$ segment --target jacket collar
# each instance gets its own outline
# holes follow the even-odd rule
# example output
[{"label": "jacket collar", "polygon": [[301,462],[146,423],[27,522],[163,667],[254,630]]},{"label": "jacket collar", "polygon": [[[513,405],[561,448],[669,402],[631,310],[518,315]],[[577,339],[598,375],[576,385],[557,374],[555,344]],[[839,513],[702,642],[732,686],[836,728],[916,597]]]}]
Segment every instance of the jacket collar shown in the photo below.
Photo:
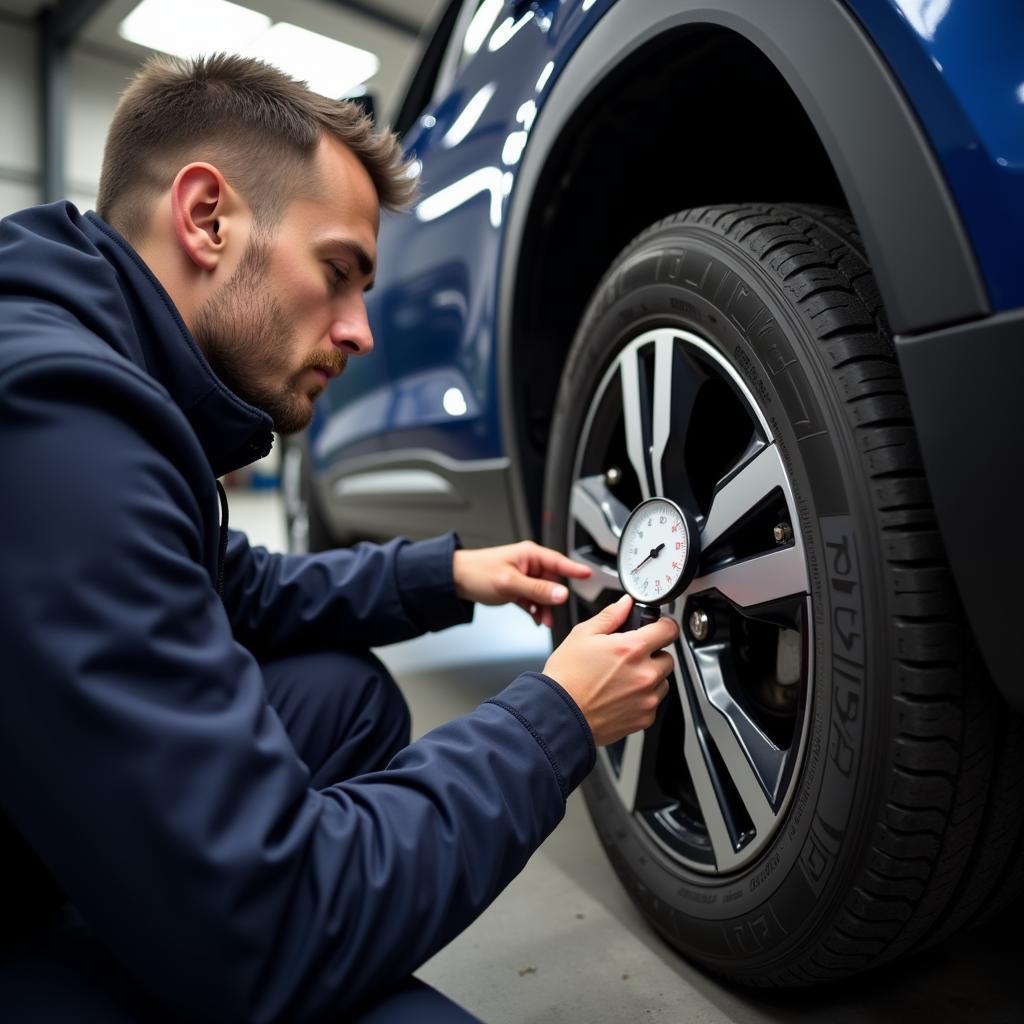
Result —
[{"label": "jacket collar", "polygon": [[273,423],[269,415],[246,402],[225,386],[212,370],[163,286],[129,243],[95,213],[90,212],[79,222],[84,233],[113,269],[132,320],[139,346],[133,346],[129,358],[140,359],[144,368],[164,386],[191,424],[206,454],[214,475],[218,477],[256,461],[271,451]]}]

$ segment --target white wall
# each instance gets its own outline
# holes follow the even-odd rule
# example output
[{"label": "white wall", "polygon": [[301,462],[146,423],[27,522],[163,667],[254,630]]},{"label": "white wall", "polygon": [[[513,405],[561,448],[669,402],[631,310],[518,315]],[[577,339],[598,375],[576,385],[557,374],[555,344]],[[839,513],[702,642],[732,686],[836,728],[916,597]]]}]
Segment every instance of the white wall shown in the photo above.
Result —
[{"label": "white wall", "polygon": [[71,86],[65,144],[65,185],[68,197],[82,210],[94,207],[98,187],[105,138],[118,98],[138,67],[127,60],[109,59],[78,49],[72,49],[70,64]]},{"label": "white wall", "polygon": [[0,20],[0,216],[39,201],[38,85],[36,79],[36,58],[35,35],[32,28]]},{"label": "white wall", "polygon": [[[33,25],[9,21],[0,15],[0,217],[41,201],[39,118],[40,96],[36,33]],[[130,61],[74,48],[69,63],[70,83],[64,170],[67,197],[84,209],[93,207],[98,184],[104,138],[118,95],[135,69]]]}]

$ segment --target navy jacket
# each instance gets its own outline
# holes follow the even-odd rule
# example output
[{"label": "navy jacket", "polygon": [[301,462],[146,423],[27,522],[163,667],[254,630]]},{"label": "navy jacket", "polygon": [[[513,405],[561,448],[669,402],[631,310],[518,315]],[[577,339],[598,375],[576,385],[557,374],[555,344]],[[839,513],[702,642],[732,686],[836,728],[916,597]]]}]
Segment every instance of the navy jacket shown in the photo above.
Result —
[{"label": "navy jacket", "polygon": [[454,538],[370,545],[313,556],[270,555],[235,532],[228,547],[222,596],[216,590],[219,520],[215,477],[253,461],[271,446],[271,420],[229,391],[213,374],[166,293],[131,247],[98,217],[57,202],[0,221],[0,859],[21,865],[5,879],[8,941],[17,941],[9,907],[28,904],[37,918],[63,892],[119,960],[162,1002],[192,1019],[288,1021],[327,1018],[407,974],[469,924],[516,874],[564,813],[565,798],[594,764],[593,739],[576,705],[555,682],[527,672],[488,703],[411,744],[382,772],[317,791],[266,699],[257,658],[300,643],[378,646],[466,620],[450,576]]}]

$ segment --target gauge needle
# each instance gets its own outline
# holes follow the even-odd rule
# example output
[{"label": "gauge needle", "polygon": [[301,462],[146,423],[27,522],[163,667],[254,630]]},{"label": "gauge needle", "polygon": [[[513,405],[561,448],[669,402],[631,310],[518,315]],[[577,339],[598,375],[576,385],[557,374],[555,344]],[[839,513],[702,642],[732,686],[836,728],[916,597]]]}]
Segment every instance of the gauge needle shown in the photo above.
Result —
[{"label": "gauge needle", "polygon": [[650,559],[657,556],[661,550],[666,546],[664,542],[653,548],[652,548],[648,556],[632,570],[632,574],[636,572]]}]

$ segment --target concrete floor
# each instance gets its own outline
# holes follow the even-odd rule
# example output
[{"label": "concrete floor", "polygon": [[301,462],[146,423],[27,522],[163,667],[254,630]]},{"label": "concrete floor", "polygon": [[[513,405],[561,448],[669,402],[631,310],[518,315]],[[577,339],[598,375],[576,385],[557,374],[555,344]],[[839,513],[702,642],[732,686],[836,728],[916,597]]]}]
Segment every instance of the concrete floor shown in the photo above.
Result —
[{"label": "concrete floor", "polygon": [[[820,1020],[836,1024],[1016,1024],[1024,1019],[1024,991],[1020,979],[1022,903],[993,922],[893,966],[827,989],[768,995],[727,988],[685,962],[648,927],[618,883],[601,850],[581,797],[572,795],[565,819],[517,878],[473,926],[423,966],[417,974],[490,1024],[627,1024],[644,1021],[670,1021],[688,1024],[784,1024]],[[478,609],[472,624],[377,651],[402,686],[412,709],[415,736],[470,709],[499,690],[522,670],[542,667],[551,639],[517,609]],[[252,541],[279,550],[283,542],[280,508],[275,494],[232,492],[231,523],[248,532]]]}]

